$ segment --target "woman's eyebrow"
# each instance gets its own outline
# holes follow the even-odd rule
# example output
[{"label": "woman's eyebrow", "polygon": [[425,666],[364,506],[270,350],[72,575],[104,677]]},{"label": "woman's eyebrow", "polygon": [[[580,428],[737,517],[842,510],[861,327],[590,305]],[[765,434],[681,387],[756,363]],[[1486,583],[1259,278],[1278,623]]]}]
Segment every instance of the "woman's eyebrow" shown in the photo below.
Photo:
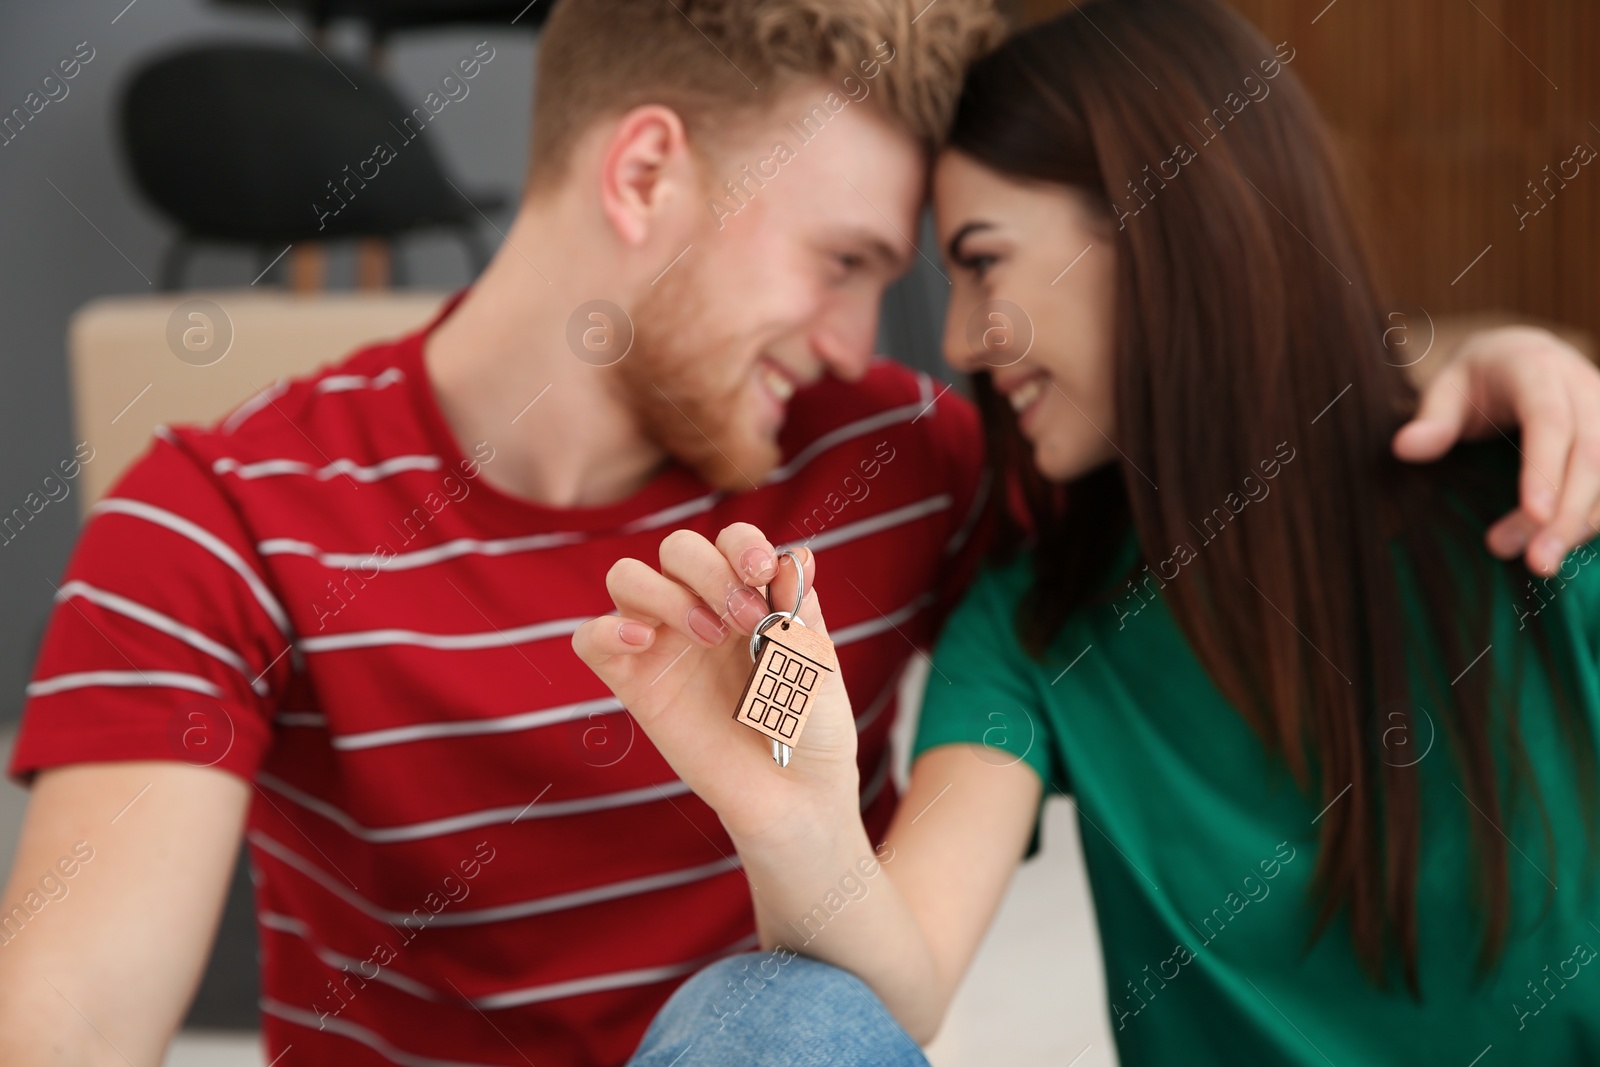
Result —
[{"label": "woman's eyebrow", "polygon": [[980,221],[973,221],[965,224],[951,237],[947,245],[947,256],[952,261],[960,260],[960,244],[972,233],[995,228],[994,224]]}]

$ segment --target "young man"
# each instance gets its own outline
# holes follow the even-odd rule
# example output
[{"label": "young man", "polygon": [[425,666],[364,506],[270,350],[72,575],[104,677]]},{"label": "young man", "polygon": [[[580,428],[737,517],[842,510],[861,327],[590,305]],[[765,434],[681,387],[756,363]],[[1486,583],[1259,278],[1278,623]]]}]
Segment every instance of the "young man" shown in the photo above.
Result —
[{"label": "young man", "polygon": [[[922,377],[870,358],[880,295],[910,261],[928,148],[943,128],[965,64],[997,35],[985,0],[680,0],[675,4],[569,0],[554,11],[542,45],[531,173],[522,208],[492,266],[426,329],[250,399],[215,427],[166,430],[93,513],[59,594],[10,770],[34,790],[0,921],[0,1061],[158,1062],[196,986],[241,836],[249,842],[260,930],[266,1055],[286,1063],[621,1064],[676,983],[711,959],[755,944],[747,886],[716,816],[687,791],[570,647],[571,632],[611,603],[606,571],[680,526],[707,534],[743,519],[830,557],[829,617],[859,723],[864,811],[880,833],[895,802],[887,762],[896,682],[915,645],[928,641],[973,558],[981,444],[972,410]],[[1542,412],[1525,448],[1567,498],[1534,500],[1501,531],[1512,553],[1544,529],[1572,544],[1595,502],[1600,464],[1566,460],[1600,408],[1600,378],[1546,334],[1483,335],[1429,395],[1434,417],[1406,431],[1415,459],[1439,454],[1474,420]],[[701,611],[688,622],[709,642],[729,637],[727,621]],[[759,577],[777,565],[758,551],[743,561]]]}]

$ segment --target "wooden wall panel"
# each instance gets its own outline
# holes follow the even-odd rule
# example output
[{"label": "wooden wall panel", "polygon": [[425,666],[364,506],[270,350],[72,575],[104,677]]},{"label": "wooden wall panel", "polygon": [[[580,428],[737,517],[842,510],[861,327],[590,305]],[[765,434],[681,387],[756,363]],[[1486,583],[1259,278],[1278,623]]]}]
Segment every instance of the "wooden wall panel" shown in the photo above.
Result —
[{"label": "wooden wall panel", "polygon": [[[1333,0],[1230,0],[1274,42],[1288,40],[1298,51],[1291,70],[1308,85],[1334,132],[1347,164],[1349,180],[1390,299],[1441,314],[1493,310],[1569,324],[1600,337],[1600,157],[1582,167],[1571,181],[1551,180],[1546,206],[1528,188],[1552,176],[1580,143],[1600,152],[1599,4],[1592,0]],[[1025,21],[1034,21],[1067,10],[1071,0],[1020,0]],[[1520,222],[1513,204],[1540,210]]]}]

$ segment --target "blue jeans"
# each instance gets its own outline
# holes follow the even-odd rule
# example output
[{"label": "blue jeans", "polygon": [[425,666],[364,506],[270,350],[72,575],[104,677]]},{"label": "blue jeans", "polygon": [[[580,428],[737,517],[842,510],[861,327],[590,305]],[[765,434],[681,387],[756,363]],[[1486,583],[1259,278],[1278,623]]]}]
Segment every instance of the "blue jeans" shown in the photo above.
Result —
[{"label": "blue jeans", "polygon": [[782,950],[743,954],[723,959],[698,972],[674,993],[653,1021],[627,1067],[930,1067],[918,1046],[892,1018],[877,996],[861,981],[844,970]]}]

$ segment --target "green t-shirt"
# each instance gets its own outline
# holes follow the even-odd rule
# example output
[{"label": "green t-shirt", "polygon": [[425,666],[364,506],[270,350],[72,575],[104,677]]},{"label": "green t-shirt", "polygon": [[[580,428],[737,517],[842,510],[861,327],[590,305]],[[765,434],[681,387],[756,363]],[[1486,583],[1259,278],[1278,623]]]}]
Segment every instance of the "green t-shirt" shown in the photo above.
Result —
[{"label": "green t-shirt", "polygon": [[[985,745],[975,756],[991,763],[1025,761],[1052,790],[1074,797],[1098,921],[1113,1030],[1123,1065],[1207,1063],[1367,1067],[1376,1064],[1600,1064],[1600,907],[1568,741],[1558,725],[1554,693],[1525,625],[1537,608],[1591,731],[1600,731],[1600,541],[1569,556],[1560,581],[1533,592],[1497,579],[1488,662],[1517,696],[1524,739],[1554,833],[1556,860],[1548,855],[1535,804],[1519,803],[1499,827],[1514,844],[1508,865],[1513,909],[1504,955],[1486,976],[1476,970],[1483,926],[1473,896],[1479,877],[1466,820],[1483,818],[1458,790],[1456,764],[1438,716],[1418,717],[1415,737],[1375,736],[1390,763],[1419,762],[1423,808],[1418,895],[1421,1003],[1398,981],[1379,989],[1359,966],[1342,913],[1308,949],[1321,795],[1306,796],[1205,673],[1158,594],[1134,615],[1127,602],[1079,611],[1063,628],[1044,663],[1033,661],[1017,642],[1012,620],[1032,572],[1029,557],[982,574],[940,637],[913,753],[952,742]],[[1421,609],[1401,571],[1407,611],[1420,621]]]}]

